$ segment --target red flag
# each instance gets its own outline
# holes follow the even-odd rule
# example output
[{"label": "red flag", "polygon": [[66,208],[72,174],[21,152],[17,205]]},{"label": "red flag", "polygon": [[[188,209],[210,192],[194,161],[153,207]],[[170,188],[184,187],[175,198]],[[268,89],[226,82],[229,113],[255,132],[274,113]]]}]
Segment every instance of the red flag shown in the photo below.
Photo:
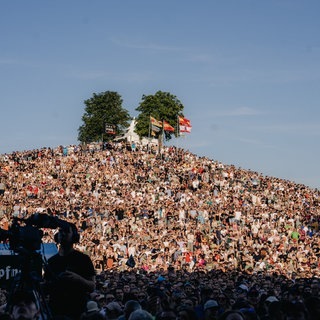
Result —
[{"label": "red flag", "polygon": [[161,121],[158,120],[151,116],[150,115],[150,120],[152,124],[153,125],[157,127],[162,128],[162,124]]},{"label": "red flag", "polygon": [[174,127],[170,125],[167,121],[164,120],[163,123],[163,130],[166,131],[173,132],[175,131]]},{"label": "red flag", "polygon": [[180,124],[179,129],[180,132],[191,133],[192,127],[190,126],[181,126]]},{"label": "red flag", "polygon": [[190,133],[191,132],[192,126],[190,120],[186,118],[180,116],[178,117],[179,119],[179,131],[182,132]]},{"label": "red flag", "polygon": [[191,126],[190,120],[186,118],[179,116],[179,125]]}]

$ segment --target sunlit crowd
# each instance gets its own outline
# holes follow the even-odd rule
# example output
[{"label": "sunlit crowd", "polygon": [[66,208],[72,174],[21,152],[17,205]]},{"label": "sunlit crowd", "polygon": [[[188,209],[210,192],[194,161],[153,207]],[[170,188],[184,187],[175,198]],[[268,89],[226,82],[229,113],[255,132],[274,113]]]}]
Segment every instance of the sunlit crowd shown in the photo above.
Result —
[{"label": "sunlit crowd", "polygon": [[[42,213],[75,223],[81,235],[81,241],[76,247],[90,256],[97,271],[97,282],[95,294],[91,296],[91,307],[105,318],[116,319],[122,315],[127,301],[136,300],[143,310],[153,317],[163,318],[210,319],[226,316],[227,311],[238,310],[247,319],[273,319],[269,305],[283,301],[289,302],[296,301],[297,313],[306,313],[307,319],[313,319],[307,305],[308,299],[312,297],[319,305],[320,269],[319,249],[320,191],[300,184],[222,163],[216,160],[198,156],[188,151],[175,147],[143,146],[126,142],[110,142],[105,144],[78,145],[18,152],[0,155],[0,228],[8,230],[14,218],[27,218],[36,213]],[[53,242],[55,229],[44,229],[43,242]],[[292,305],[282,304],[283,315],[293,310]],[[164,310],[173,313],[160,317]],[[116,316],[107,314],[113,308]],[[215,314],[208,315],[208,309]]]}]

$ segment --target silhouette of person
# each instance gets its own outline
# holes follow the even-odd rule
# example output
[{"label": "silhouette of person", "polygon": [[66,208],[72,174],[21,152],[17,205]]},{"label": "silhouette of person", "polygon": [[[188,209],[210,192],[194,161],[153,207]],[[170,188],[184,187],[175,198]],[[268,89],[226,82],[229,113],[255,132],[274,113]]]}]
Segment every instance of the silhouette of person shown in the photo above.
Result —
[{"label": "silhouette of person", "polygon": [[59,228],[58,232],[55,236],[55,240],[59,247],[58,253],[50,258],[45,273],[44,277],[46,281],[49,295],[49,303],[53,316],[60,315],[65,315],[73,319],[79,319],[81,313],[85,311],[86,305],[89,298],[89,293],[94,291],[95,287],[95,270],[92,262],[89,256],[75,249],[73,245],[79,241],[80,237],[76,227],[73,223],[69,223],[64,226]]}]

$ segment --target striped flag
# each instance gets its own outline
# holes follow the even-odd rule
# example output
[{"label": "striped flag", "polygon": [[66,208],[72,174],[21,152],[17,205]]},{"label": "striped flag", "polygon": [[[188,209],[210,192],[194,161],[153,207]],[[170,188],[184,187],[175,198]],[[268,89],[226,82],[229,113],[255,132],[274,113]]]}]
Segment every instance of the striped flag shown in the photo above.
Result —
[{"label": "striped flag", "polygon": [[192,126],[190,120],[181,116],[178,116],[179,122],[179,131],[182,132],[190,133],[192,128]]},{"label": "striped flag", "polygon": [[150,119],[151,125],[152,135],[155,135],[155,133],[160,132],[160,131],[162,127],[163,126],[161,121],[158,120],[151,116],[150,115]]},{"label": "striped flag", "polygon": [[174,127],[170,125],[167,121],[164,120],[163,123],[163,130],[166,131],[173,132],[175,131]]},{"label": "striped flag", "polygon": [[150,115],[150,120],[152,124],[158,127],[162,128],[162,122],[158,120],[151,116]]}]

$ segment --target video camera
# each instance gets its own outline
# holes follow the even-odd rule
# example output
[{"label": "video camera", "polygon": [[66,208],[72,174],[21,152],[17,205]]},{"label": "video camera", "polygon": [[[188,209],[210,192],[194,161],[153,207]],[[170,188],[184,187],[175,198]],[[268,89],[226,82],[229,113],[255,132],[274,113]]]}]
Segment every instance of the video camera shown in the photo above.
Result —
[{"label": "video camera", "polygon": [[38,229],[45,228],[55,229],[58,228],[69,228],[69,223],[56,217],[41,213],[36,213],[27,218],[18,218],[14,217],[11,225],[8,230],[0,229],[0,241],[3,242],[8,241],[10,250],[18,253],[22,251],[32,252],[35,251],[40,250],[43,236],[43,231]]}]

